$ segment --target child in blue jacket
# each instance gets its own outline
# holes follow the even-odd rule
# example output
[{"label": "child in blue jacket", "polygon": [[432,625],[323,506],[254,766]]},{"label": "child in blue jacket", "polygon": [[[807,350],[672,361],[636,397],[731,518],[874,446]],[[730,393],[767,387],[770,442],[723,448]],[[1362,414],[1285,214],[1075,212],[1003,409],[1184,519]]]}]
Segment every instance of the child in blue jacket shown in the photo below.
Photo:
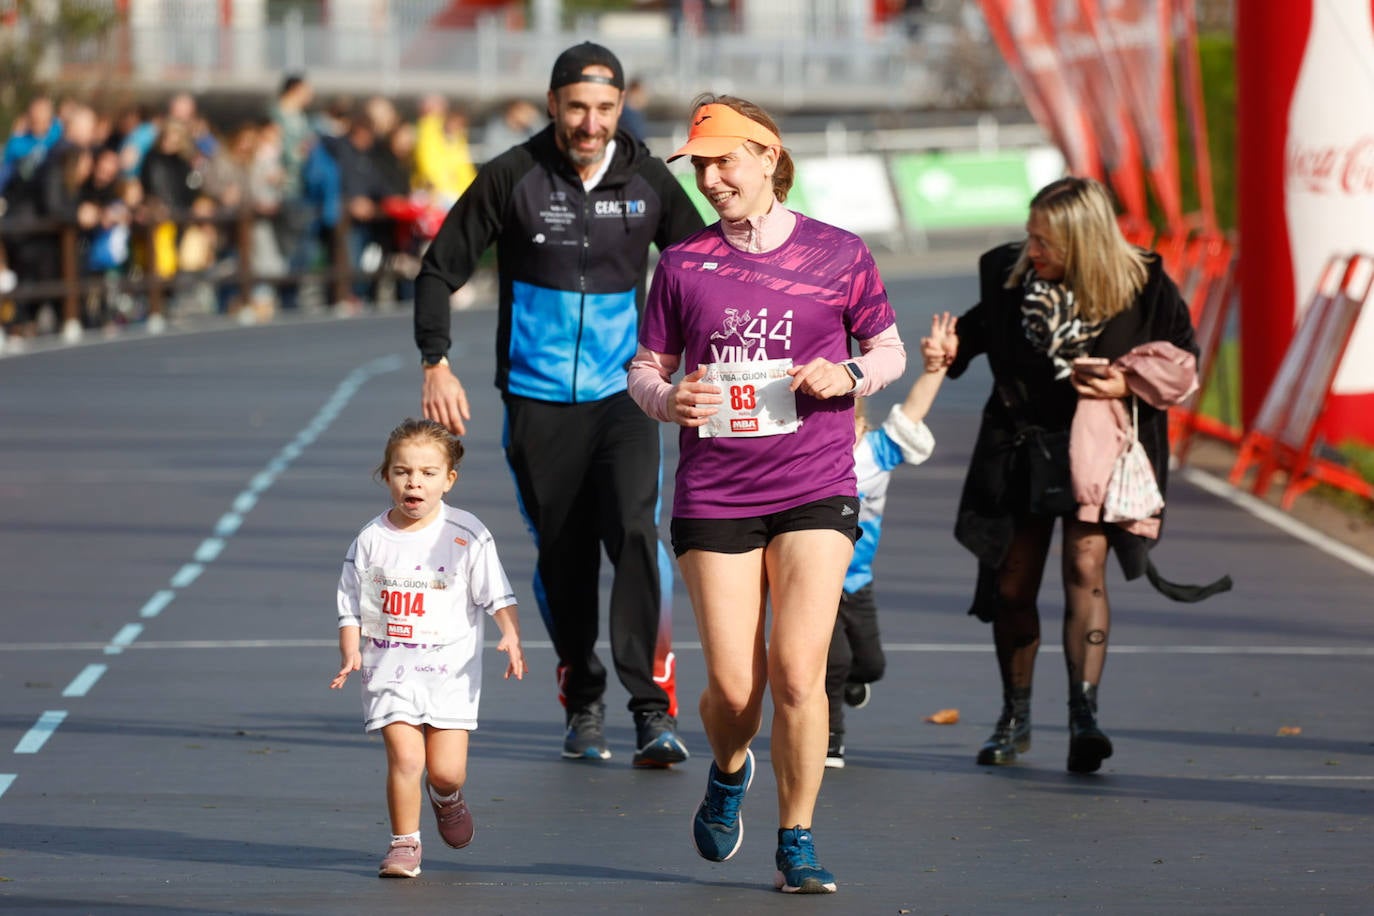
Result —
[{"label": "child in blue jacket", "polygon": [[828,768],[844,767],[844,705],[863,708],[871,697],[871,684],[882,677],[885,667],[873,591],[872,562],[879,544],[888,485],[892,470],[904,463],[916,465],[926,461],[934,449],[934,437],[924,421],[947,371],[939,341],[954,333],[955,319],[947,312],[932,317],[931,336],[922,339],[923,371],[901,404],[894,405],[881,426],[873,430],[867,426],[863,400],[857,401],[855,413],[856,439],[854,454],[860,509],[859,526],[862,532],[847,571],[827,663],[826,690],[830,708],[829,741],[825,764]]}]

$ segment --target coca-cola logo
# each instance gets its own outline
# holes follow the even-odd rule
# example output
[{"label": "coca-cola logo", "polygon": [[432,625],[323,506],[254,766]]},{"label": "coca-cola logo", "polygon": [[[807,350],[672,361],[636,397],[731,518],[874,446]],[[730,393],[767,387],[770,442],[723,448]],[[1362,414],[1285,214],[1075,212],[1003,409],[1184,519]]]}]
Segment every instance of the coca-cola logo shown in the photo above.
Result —
[{"label": "coca-cola logo", "polygon": [[1346,145],[1305,145],[1299,140],[1290,140],[1286,156],[1286,177],[1290,186],[1297,185],[1299,189],[1316,194],[1374,194],[1374,136],[1363,136]]}]

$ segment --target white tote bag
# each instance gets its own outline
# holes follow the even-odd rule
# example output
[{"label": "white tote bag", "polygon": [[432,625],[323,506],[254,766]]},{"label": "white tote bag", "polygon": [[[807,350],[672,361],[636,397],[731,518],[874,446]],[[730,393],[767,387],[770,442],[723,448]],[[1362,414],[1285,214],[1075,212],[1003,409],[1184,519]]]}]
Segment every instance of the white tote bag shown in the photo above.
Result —
[{"label": "white tote bag", "polygon": [[1138,409],[1136,399],[1132,396],[1132,433],[1131,440],[1116,461],[1106,487],[1103,509],[1103,521],[1108,522],[1126,522],[1144,520],[1152,517],[1164,508],[1164,502],[1150,461],[1138,437]]}]

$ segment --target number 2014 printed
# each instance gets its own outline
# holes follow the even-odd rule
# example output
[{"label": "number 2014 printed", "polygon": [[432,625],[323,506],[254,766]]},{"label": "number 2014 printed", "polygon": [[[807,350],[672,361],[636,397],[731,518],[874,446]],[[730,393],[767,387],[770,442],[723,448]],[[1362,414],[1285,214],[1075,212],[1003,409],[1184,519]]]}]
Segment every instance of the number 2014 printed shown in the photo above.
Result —
[{"label": "number 2014 printed", "polygon": [[393,616],[422,616],[426,613],[423,606],[424,592],[413,593],[409,592],[383,589],[381,593],[381,604],[383,613]]}]

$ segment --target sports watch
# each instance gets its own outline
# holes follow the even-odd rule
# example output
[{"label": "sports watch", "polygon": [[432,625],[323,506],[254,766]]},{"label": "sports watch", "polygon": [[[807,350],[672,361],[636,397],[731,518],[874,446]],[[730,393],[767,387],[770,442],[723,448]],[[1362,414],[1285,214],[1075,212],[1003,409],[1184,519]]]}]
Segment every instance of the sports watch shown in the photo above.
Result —
[{"label": "sports watch", "polygon": [[422,355],[422,359],[421,363],[422,369],[427,369],[439,366],[449,366],[447,355],[441,354],[439,355]]},{"label": "sports watch", "polygon": [[864,376],[864,374],[857,362],[852,359],[841,364],[849,374],[853,380],[853,386],[850,391],[852,392],[856,390]]}]

